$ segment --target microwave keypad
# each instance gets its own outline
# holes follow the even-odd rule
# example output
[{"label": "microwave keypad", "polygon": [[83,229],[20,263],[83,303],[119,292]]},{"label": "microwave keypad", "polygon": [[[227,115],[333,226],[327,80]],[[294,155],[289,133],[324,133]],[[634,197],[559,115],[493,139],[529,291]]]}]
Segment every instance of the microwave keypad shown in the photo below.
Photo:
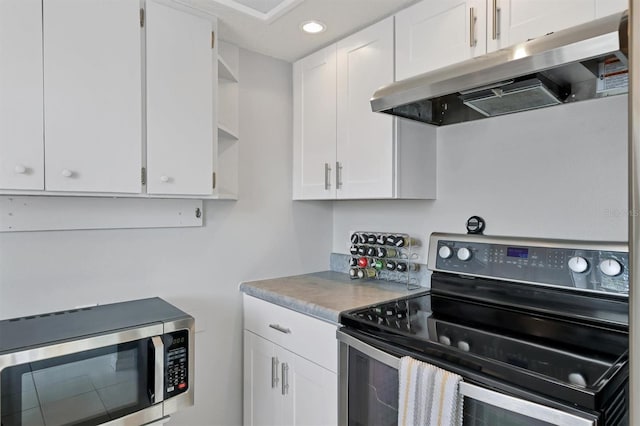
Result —
[{"label": "microwave keypad", "polygon": [[187,390],[188,386],[188,342],[187,331],[182,330],[177,332],[171,333],[164,336],[169,340],[165,344],[169,343],[166,350],[166,367],[165,390],[165,398],[170,397],[183,392]]}]

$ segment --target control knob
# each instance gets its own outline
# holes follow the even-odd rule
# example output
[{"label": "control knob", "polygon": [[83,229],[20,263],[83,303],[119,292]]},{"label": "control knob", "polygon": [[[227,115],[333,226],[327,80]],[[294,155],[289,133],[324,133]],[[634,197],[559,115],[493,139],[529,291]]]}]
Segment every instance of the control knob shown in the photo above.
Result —
[{"label": "control knob", "polygon": [[611,259],[606,259],[600,263],[599,267],[602,273],[608,276],[615,276],[619,275],[622,271],[622,266],[617,260]]},{"label": "control knob", "polygon": [[457,250],[457,258],[462,261],[466,261],[470,259],[471,257],[471,252],[468,248],[464,247]]},{"label": "control knob", "polygon": [[438,339],[441,344],[449,346],[451,345],[451,340],[448,336],[443,335],[439,336],[439,339]]},{"label": "control knob", "polygon": [[462,340],[458,342],[457,345],[459,349],[465,352],[469,352],[470,350],[470,344],[467,342]]},{"label": "control knob", "polygon": [[585,378],[582,374],[578,373],[572,373],[568,375],[569,383],[579,386],[584,387],[588,386]]},{"label": "control knob", "polygon": [[453,253],[451,248],[449,246],[443,245],[443,247],[442,245],[438,251],[438,254],[441,258],[446,259],[450,258],[451,257]]},{"label": "control knob", "polygon": [[586,271],[588,269],[589,265],[587,261],[584,257],[579,256],[575,256],[570,258],[568,262],[568,266],[570,270],[576,273],[582,273]]}]

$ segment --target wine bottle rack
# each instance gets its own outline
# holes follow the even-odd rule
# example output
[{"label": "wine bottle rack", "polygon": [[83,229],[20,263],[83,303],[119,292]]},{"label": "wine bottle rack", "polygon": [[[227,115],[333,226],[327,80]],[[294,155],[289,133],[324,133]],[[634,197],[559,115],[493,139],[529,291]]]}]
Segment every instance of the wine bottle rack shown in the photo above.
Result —
[{"label": "wine bottle rack", "polygon": [[418,240],[405,233],[375,232],[369,231],[356,231],[351,233],[350,238],[351,244],[349,250],[350,254],[349,263],[349,276],[355,280],[383,280],[403,284],[409,289],[414,289],[420,287],[416,274],[420,269],[419,256],[415,250],[420,244]]}]

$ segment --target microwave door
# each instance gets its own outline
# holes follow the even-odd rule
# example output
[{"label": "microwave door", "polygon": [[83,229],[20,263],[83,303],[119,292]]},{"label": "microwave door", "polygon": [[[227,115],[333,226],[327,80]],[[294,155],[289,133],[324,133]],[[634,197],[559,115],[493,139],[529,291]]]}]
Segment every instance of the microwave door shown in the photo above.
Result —
[{"label": "microwave door", "polygon": [[[5,367],[0,373],[0,418],[2,426],[51,425],[92,425],[113,422],[138,412],[147,411],[152,408],[162,416],[162,404],[157,404],[164,400],[164,344],[160,335],[140,338],[139,333],[134,340],[81,351],[73,351],[69,354],[38,359],[47,348],[35,350],[40,356],[34,355],[35,360]],[[85,340],[85,347],[91,347],[89,338]],[[53,352],[61,353],[61,344]],[[148,327],[157,331],[157,327]]]}]

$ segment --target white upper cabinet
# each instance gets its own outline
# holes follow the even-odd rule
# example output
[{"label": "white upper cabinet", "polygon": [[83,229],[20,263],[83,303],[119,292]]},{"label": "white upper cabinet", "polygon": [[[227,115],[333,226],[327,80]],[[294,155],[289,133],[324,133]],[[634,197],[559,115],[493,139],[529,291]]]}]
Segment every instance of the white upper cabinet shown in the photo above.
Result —
[{"label": "white upper cabinet", "polygon": [[213,162],[214,130],[218,126],[214,119],[214,76],[213,67],[217,65],[217,52],[214,48],[214,24],[210,17],[205,17],[179,10],[157,0],[147,0],[146,6],[147,86],[147,192],[153,194],[211,195],[213,191]]},{"label": "white upper cabinet", "polygon": [[393,155],[394,141],[393,116],[372,112],[369,100],[375,90],[393,81],[394,73],[393,60],[394,56],[393,33],[394,29],[393,16],[338,42],[337,47],[337,151],[336,178],[337,198],[389,198],[393,196]]},{"label": "white upper cabinet", "polygon": [[492,51],[526,41],[553,32],[593,20],[596,15],[596,0],[488,0],[488,33],[487,50]]},{"label": "white upper cabinet", "polygon": [[440,68],[557,31],[571,27],[626,8],[626,0],[444,0],[438,1],[424,0],[396,14],[396,80],[402,80],[426,72]]},{"label": "white upper cabinet", "polygon": [[396,16],[396,80],[401,80],[477,56],[486,53],[486,0],[425,0],[397,13]]},{"label": "white upper cabinet", "polygon": [[619,12],[629,9],[629,0],[596,0],[596,17],[598,18],[610,15]]},{"label": "white upper cabinet", "polygon": [[43,96],[42,51],[42,7],[41,0],[0,0],[0,189],[43,190],[44,186],[43,114],[42,109]]},{"label": "white upper cabinet", "polygon": [[141,30],[139,19],[139,2],[130,0],[45,0],[43,4],[44,46],[44,120],[46,148],[46,190],[51,191],[75,191],[137,193],[141,192],[142,116]]},{"label": "white upper cabinet", "polygon": [[294,139],[293,154],[293,199],[333,199],[336,195],[336,183],[334,177],[336,158],[336,82],[337,76],[336,45],[332,45],[294,63],[293,68],[293,92],[294,124],[293,135]]},{"label": "white upper cabinet", "polygon": [[390,17],[340,41],[336,44],[302,59],[294,64],[294,164],[293,199],[390,199],[394,198],[431,199],[436,196],[435,129],[420,123],[413,123],[371,110],[370,99],[375,90],[392,82],[394,75],[394,18]]}]

